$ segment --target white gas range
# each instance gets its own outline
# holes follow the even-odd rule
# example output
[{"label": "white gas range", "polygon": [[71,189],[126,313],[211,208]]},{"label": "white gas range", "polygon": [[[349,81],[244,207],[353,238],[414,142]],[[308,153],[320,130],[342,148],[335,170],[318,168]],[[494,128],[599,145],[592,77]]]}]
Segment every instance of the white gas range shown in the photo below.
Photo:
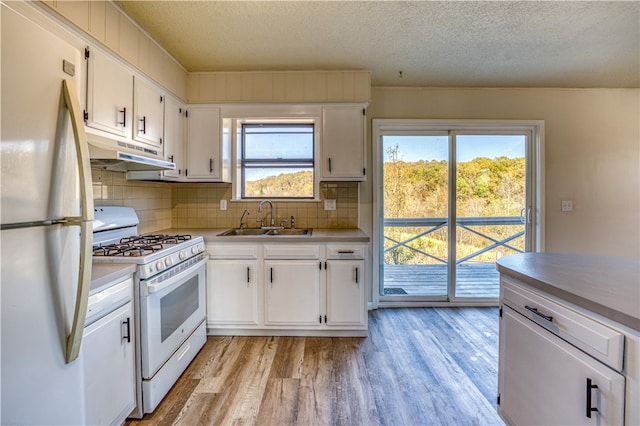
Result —
[{"label": "white gas range", "polygon": [[132,263],[137,265],[134,287],[136,337],[137,407],[131,416],[139,418],[154,410],[206,341],[205,258],[203,238],[199,236],[158,234],[154,235],[138,235],[137,226],[139,222],[135,210],[125,207],[95,207],[93,261],[103,263]]}]

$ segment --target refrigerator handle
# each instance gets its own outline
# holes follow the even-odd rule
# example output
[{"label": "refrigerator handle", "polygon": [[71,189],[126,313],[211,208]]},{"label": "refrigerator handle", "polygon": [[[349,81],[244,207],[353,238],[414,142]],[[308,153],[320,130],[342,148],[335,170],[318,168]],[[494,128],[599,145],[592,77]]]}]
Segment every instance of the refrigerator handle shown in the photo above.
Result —
[{"label": "refrigerator handle", "polygon": [[63,79],[62,87],[64,103],[69,112],[73,131],[80,185],[81,217],[66,218],[66,225],[80,226],[80,260],[74,314],[70,333],[67,337],[65,359],[67,364],[72,362],[78,357],[85,323],[89,292],[91,283],[92,251],[92,244],[93,200],[90,164],[87,141],[84,126],[82,112],[80,108],[76,89],[72,82]]}]

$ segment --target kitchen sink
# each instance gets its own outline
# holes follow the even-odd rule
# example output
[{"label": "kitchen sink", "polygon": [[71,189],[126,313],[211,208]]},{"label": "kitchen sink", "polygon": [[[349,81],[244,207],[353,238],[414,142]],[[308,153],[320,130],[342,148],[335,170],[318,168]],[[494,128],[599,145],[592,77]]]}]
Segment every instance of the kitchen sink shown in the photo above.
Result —
[{"label": "kitchen sink", "polygon": [[268,230],[253,228],[233,228],[235,229],[230,229],[219,234],[216,236],[251,236],[262,235],[267,234]]},{"label": "kitchen sink", "polygon": [[259,236],[263,235],[268,236],[310,236],[312,233],[312,229],[305,228],[285,229],[269,229],[247,228],[233,228],[216,235],[219,236]]},{"label": "kitchen sink", "polygon": [[311,229],[301,228],[295,228],[293,229],[280,229],[270,230],[266,235],[275,236],[309,236],[313,233]]}]

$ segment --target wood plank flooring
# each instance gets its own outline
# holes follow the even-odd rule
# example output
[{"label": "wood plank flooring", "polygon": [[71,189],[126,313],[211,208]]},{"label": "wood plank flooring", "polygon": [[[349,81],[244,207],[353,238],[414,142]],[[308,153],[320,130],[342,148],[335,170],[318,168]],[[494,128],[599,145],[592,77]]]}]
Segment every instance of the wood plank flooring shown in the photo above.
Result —
[{"label": "wood plank flooring", "polygon": [[152,415],[130,422],[126,425],[426,425],[482,425],[503,424],[496,412],[498,343],[498,308],[409,308],[403,309],[383,309],[369,312],[369,336],[365,338],[266,337],[209,337],[205,346]]}]

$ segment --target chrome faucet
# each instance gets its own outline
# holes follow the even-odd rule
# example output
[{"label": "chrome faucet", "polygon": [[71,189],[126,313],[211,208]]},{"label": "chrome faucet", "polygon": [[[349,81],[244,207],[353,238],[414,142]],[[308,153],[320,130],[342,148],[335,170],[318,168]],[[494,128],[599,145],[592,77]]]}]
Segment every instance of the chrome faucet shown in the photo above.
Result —
[{"label": "chrome faucet", "polygon": [[263,204],[268,203],[270,206],[270,213],[269,213],[271,217],[270,222],[270,227],[275,227],[275,220],[273,212],[273,203],[269,200],[264,200],[259,203],[258,210],[256,211],[261,212]]},{"label": "chrome faucet", "polygon": [[245,225],[245,223],[243,222],[245,215],[250,215],[250,211],[247,209],[245,209],[241,217],[240,222],[239,229],[243,229]]}]

